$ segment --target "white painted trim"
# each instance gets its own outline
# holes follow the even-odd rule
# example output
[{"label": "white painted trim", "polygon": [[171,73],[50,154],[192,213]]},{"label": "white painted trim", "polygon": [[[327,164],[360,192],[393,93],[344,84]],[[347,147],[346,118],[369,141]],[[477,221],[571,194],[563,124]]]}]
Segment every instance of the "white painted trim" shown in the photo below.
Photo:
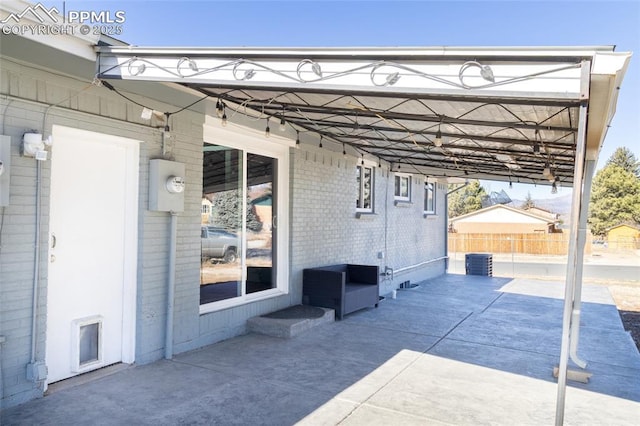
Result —
[{"label": "white painted trim", "polygon": [[[401,202],[412,202],[413,180],[413,175],[409,173],[394,172],[393,182],[394,200]],[[400,196],[395,194],[395,178],[398,177],[406,177],[408,180],[408,197]]]},{"label": "white painted trim", "polygon": [[[423,186],[423,214],[429,216],[435,216],[437,213],[437,201],[438,185],[437,181],[429,181],[429,179],[425,179]],[[428,184],[433,185],[433,210],[428,210],[424,209],[424,205],[426,201],[427,189]]]},{"label": "white painted trim", "polygon": [[199,307],[200,314],[209,313],[255,301],[288,294],[289,290],[289,177],[290,159],[289,148],[295,146],[295,141],[273,135],[269,139],[257,131],[241,126],[229,124],[225,127],[220,126],[218,119],[207,116],[203,128],[203,142],[221,145],[255,154],[271,157],[278,160],[278,165],[276,178],[277,192],[276,238],[277,256],[275,265],[276,269],[276,288],[207,304]]},{"label": "white painted trim", "polygon": [[[237,149],[245,149],[246,145],[242,141],[238,141],[238,136],[246,136],[250,139],[246,142],[251,142],[259,147],[275,144],[290,147],[295,147],[295,140],[279,136],[272,131],[269,138],[265,137],[264,132],[233,123],[229,121],[226,126],[221,126],[221,120],[216,117],[205,115],[204,132],[203,138],[205,142],[220,144],[221,140],[225,141],[236,142],[236,145],[224,144],[227,146]],[[266,123],[263,119],[258,121]]]},{"label": "white painted trim", "polygon": [[245,47],[238,48],[234,47],[169,47],[165,46],[151,47],[125,46],[98,46],[95,50],[102,52],[126,54],[132,52],[135,56],[148,55],[181,55],[185,56],[202,55],[220,56],[237,55],[242,57],[255,56],[278,56],[289,57],[294,56],[314,57],[318,56],[339,57],[350,59],[361,56],[403,57],[408,56],[426,57],[467,56],[479,57],[483,56],[528,57],[538,58],[543,57],[578,57],[591,56],[597,53],[613,52],[615,47],[611,45],[593,45],[591,46],[437,46],[415,47],[405,46],[383,47],[379,46],[369,47]]},{"label": "white painted trim", "polygon": [[125,217],[124,273],[126,278],[123,294],[123,336],[122,359],[124,363],[135,363],[136,335],[137,279],[138,257],[138,229],[139,211],[138,207],[139,191],[139,179],[140,141],[126,139],[122,142],[127,148],[127,167],[126,184],[129,189],[126,200],[127,210]]},{"label": "white painted trim", "polygon": [[[364,157],[364,165],[367,167],[378,168],[378,164],[379,164],[377,161]],[[362,165],[362,162],[363,158],[361,157],[356,157],[357,159],[357,164],[355,165]]]},{"label": "white painted trim", "polygon": [[[375,193],[376,175],[375,171],[376,167],[372,161],[364,159],[364,166],[360,160],[356,165],[356,171],[358,167],[362,168],[362,167],[371,169],[371,208],[366,208],[356,207],[356,213],[366,213],[364,214],[374,213],[375,209]],[[358,201],[360,201],[360,188],[357,188]]]},{"label": "white painted trim", "polygon": [[142,141],[111,135],[57,125],[52,125],[52,132],[56,137],[71,138],[90,138],[96,141],[117,145],[125,149],[127,154],[126,186],[128,190],[126,197],[123,256],[124,254],[123,277],[122,358],[123,363],[133,363],[135,359],[137,288],[138,240],[139,155],[140,145]]}]

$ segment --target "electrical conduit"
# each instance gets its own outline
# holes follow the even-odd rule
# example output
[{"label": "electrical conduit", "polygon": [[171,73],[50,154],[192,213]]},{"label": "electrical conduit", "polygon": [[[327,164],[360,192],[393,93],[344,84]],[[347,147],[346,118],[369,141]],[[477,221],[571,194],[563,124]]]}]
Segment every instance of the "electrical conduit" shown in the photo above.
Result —
[{"label": "electrical conduit", "polygon": [[175,294],[176,255],[177,247],[177,213],[172,211],[170,213],[170,229],[169,252],[168,278],[167,299],[166,337],[165,342],[165,359],[172,359],[173,355],[174,302]]},{"label": "electrical conduit", "polygon": [[32,305],[31,341],[30,358],[30,365],[33,366],[36,362],[37,325],[37,313],[39,277],[40,247],[41,229],[41,185],[42,165],[42,161],[36,161],[35,215],[36,219],[35,230],[34,255],[34,270],[33,274]]}]

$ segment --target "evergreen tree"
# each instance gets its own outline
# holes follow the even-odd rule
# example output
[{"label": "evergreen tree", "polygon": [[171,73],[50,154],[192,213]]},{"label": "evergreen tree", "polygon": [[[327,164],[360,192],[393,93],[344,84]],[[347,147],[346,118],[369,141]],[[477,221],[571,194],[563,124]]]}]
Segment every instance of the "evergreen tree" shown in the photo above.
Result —
[{"label": "evergreen tree", "polygon": [[634,154],[628,148],[624,147],[619,147],[612,155],[607,162],[607,165],[616,165],[631,173],[636,177],[640,178],[640,162],[636,158]]},{"label": "evergreen tree", "polygon": [[530,192],[528,192],[526,197],[522,205],[521,204],[521,208],[525,210],[535,207],[535,203],[532,198]]},{"label": "evergreen tree", "polygon": [[[456,217],[465,214],[478,210],[482,208],[482,197],[487,195],[485,190],[477,180],[464,187],[464,188],[450,194],[448,198],[448,214],[450,218]],[[449,191],[455,190],[455,186],[449,185]]]},{"label": "evergreen tree", "polygon": [[[241,209],[241,202],[237,189],[215,193],[212,198],[212,223],[218,226],[238,232],[242,225],[239,213]],[[247,199],[247,209],[246,213],[247,229],[251,231],[258,232],[262,229],[262,224],[257,217],[254,206],[249,203],[249,199]]]},{"label": "evergreen tree", "polygon": [[593,235],[604,235],[607,229],[622,223],[640,223],[640,178],[630,171],[610,159],[606,166],[596,173],[592,189],[588,223]]}]

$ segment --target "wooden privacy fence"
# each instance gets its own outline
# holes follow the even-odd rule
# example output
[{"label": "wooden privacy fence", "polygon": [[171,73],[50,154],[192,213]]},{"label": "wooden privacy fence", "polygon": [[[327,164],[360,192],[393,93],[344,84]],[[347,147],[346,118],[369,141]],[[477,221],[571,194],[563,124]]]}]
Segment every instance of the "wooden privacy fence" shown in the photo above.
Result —
[{"label": "wooden privacy fence", "polygon": [[[448,248],[449,252],[456,252],[471,253],[476,252],[499,253],[531,254],[536,255],[568,255],[569,233],[535,234],[504,234],[474,233],[470,234],[464,233],[448,233]],[[585,247],[585,254],[591,254],[591,235],[588,235]]]}]

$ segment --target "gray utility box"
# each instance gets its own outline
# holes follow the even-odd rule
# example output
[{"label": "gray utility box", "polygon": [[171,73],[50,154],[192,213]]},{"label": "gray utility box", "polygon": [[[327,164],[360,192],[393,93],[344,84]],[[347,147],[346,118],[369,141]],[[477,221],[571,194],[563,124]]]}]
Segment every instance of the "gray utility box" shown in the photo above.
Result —
[{"label": "gray utility box", "polygon": [[184,209],[184,188],[185,164],[161,159],[150,160],[149,175],[149,210],[153,211],[174,212],[182,212]]},{"label": "gray utility box", "polygon": [[492,254],[484,253],[470,253],[465,255],[465,267],[467,275],[474,275],[491,276],[493,275]]}]

